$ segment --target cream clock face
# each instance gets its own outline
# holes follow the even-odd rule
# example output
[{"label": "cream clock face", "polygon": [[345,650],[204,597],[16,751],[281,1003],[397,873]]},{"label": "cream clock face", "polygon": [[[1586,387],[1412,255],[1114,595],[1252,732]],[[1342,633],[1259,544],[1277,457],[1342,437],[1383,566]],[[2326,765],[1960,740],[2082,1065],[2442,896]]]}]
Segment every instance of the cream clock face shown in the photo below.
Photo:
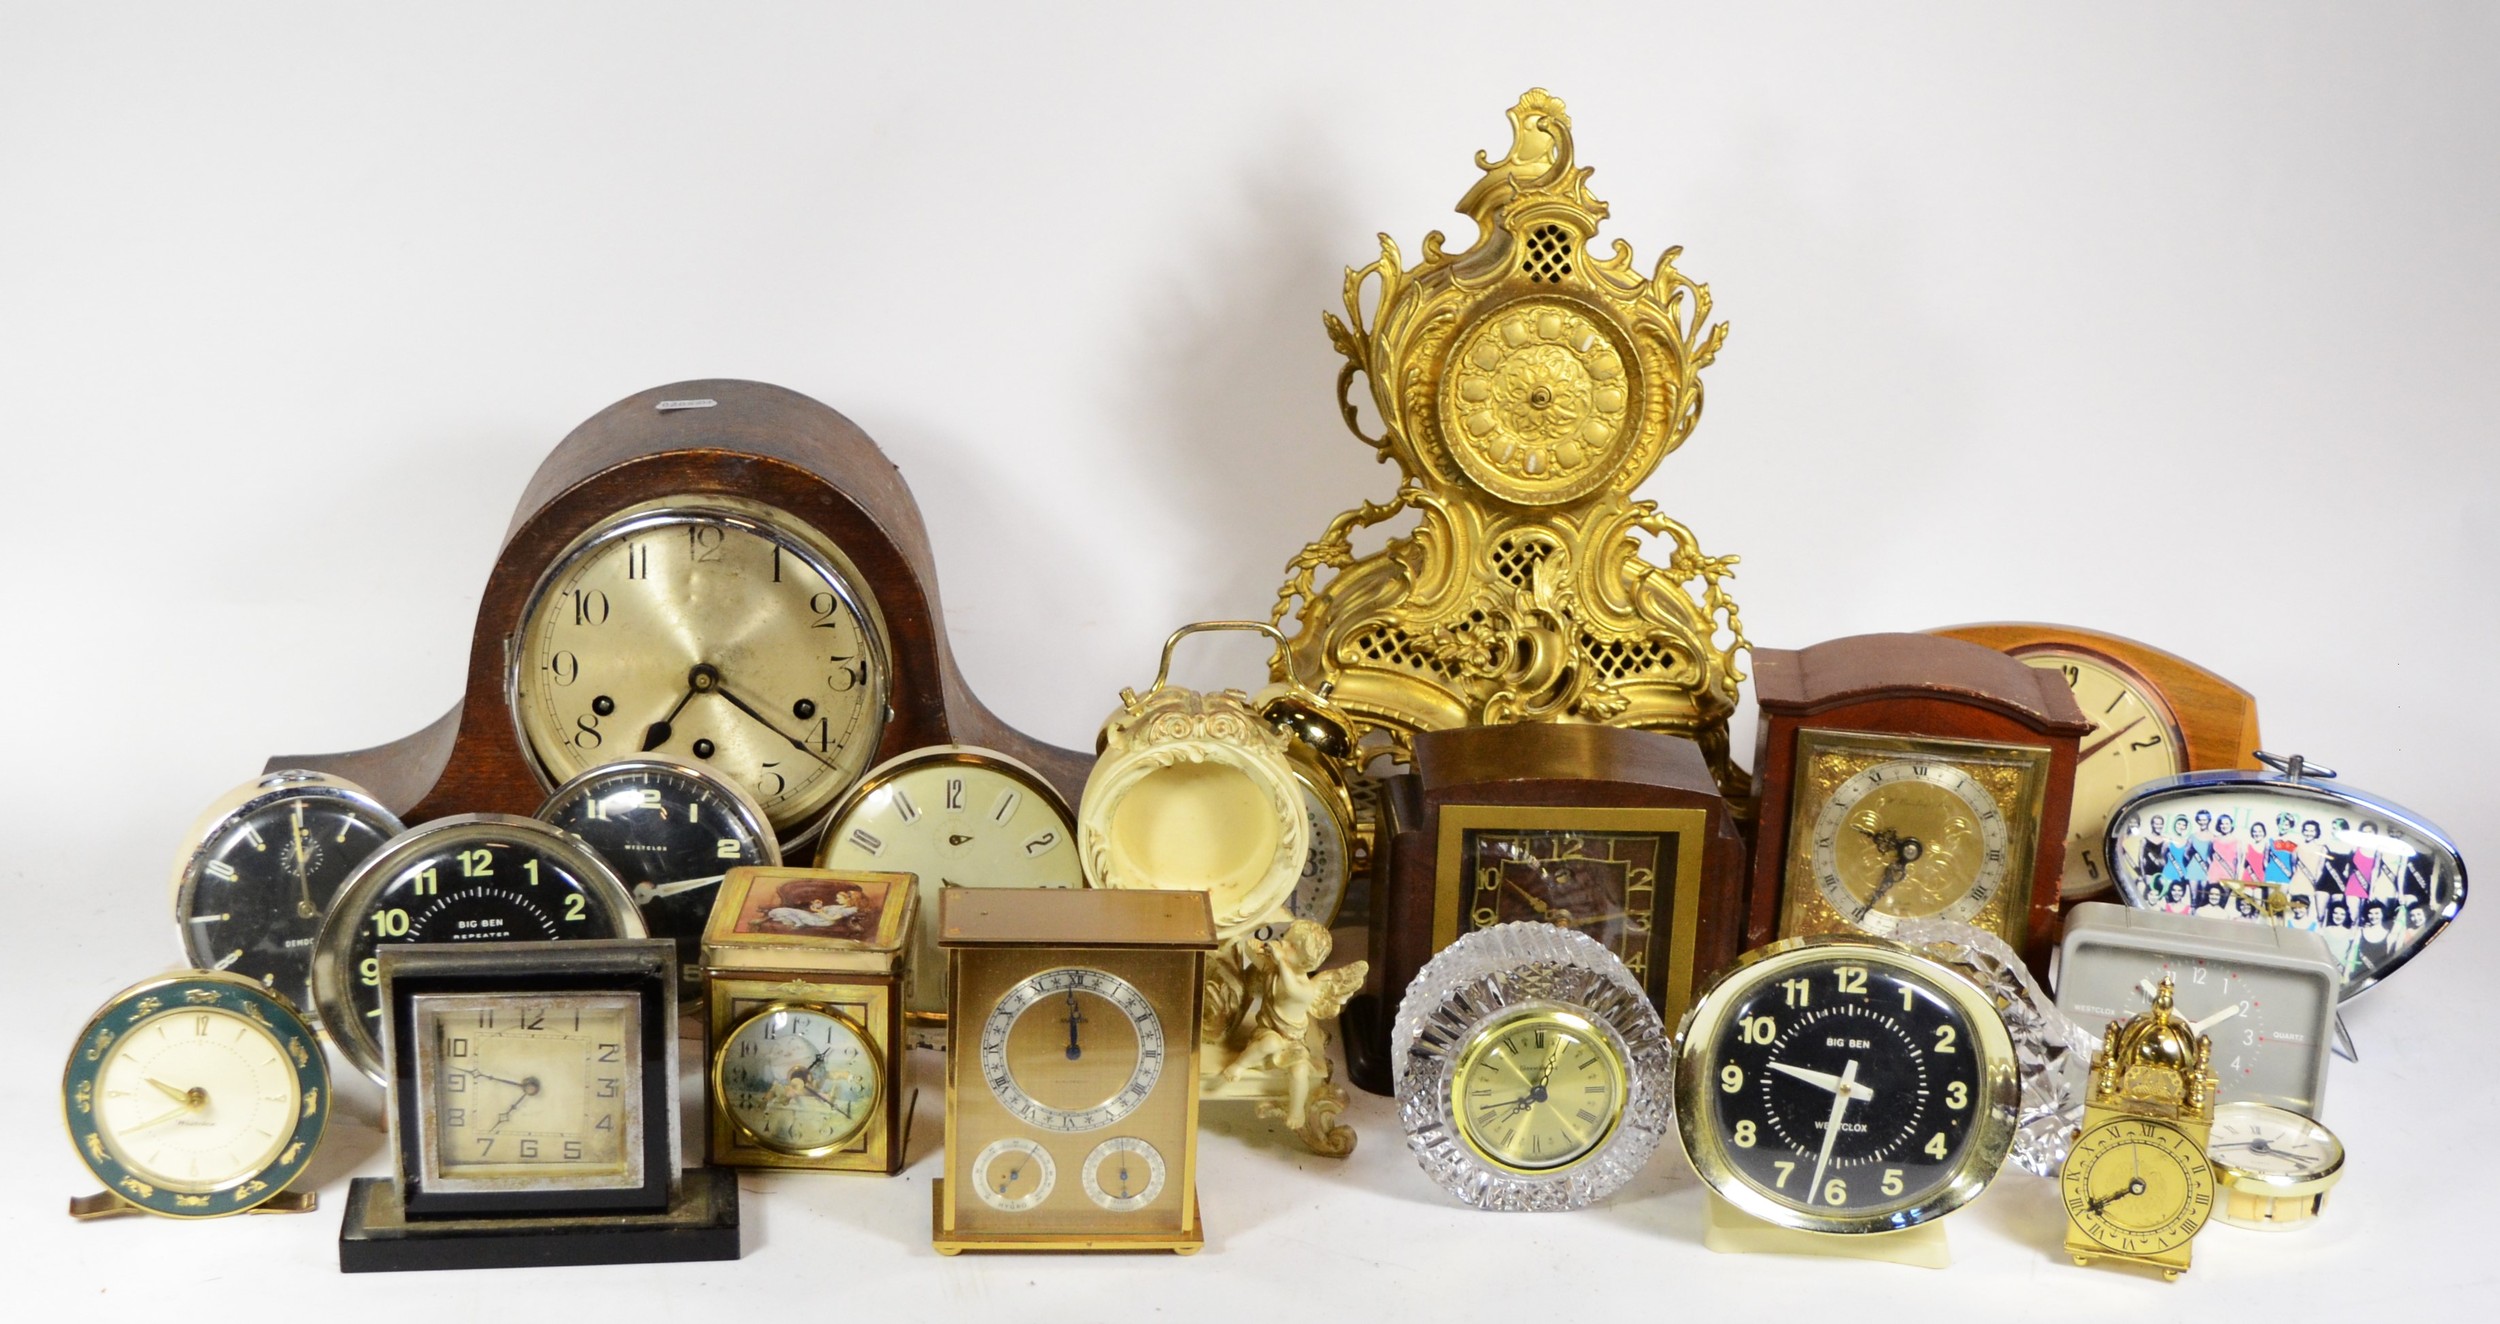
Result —
[{"label": "cream clock face", "polygon": [[1838,786],[1813,822],[1812,877],[1825,899],[1845,920],[1870,932],[1884,933],[1897,918],[1926,916],[1961,922],[1980,912],[2003,885],[2008,869],[2009,827],[1987,789],[1962,768],[1941,760],[1903,759],[1866,768]]},{"label": "cream clock face", "polygon": [[2082,712],[2095,726],[2080,744],[2060,887],[2061,899],[2072,900],[2104,893],[2113,885],[2102,854],[2112,811],[2132,788],[2184,771],[2186,751],[2169,708],[2152,687],[2127,670],[2101,658],[2074,651],[2045,648],[2015,654],[2029,666],[2057,672],[2067,681]]},{"label": "cream clock face", "polygon": [[871,771],[837,809],[820,845],[819,868],[910,873],[917,877],[920,915],[910,976],[908,1009],[919,1015],[944,1014],[946,957],[937,944],[939,893],[951,887],[1071,888],[1084,883],[1074,830],[1056,795],[1030,770],[993,752],[960,746],[944,746],[913,752]]},{"label": "cream clock face", "polygon": [[739,1024],[721,1045],[716,1071],[718,1098],[738,1127],[767,1148],[795,1155],[819,1155],[831,1151],[860,1133],[876,1115],[881,1074],[877,1052],[861,1029],[847,1017],[817,1006],[784,1005],[765,1008]]},{"label": "cream clock face", "polygon": [[784,513],[719,497],[632,508],[593,530],[562,557],[533,593],[513,656],[512,703],[527,744],[552,782],[608,761],[654,750],[704,762],[748,789],[784,837],[791,837],[851,785],[874,757],[887,713],[889,680],[883,635],[875,605],[841,554]]},{"label": "cream clock face", "polygon": [[1133,1212],[1149,1206],[1164,1189],[1167,1168],[1160,1153],[1144,1139],[1123,1136],[1105,1140],[1090,1152],[1082,1167],[1081,1178],[1086,1195],[1099,1207],[1117,1213]]},{"label": "cream clock face", "polygon": [[221,1008],[203,1007],[161,1015],[111,1046],[98,1074],[96,1132],[125,1169],[153,1184],[182,1192],[211,1192],[270,1166],[297,1127],[296,1073],[273,1029]]},{"label": "cream clock face", "polygon": [[1019,1213],[1033,1209],[1047,1199],[1056,1184],[1055,1164],[1045,1147],[1029,1139],[1010,1137],[994,1141],[976,1156],[972,1168],[981,1201],[1000,1212]]},{"label": "cream clock face", "polygon": [[1083,967],[1064,967],[1036,973],[1015,985],[999,999],[982,1025],[978,1049],[982,1075],[1003,1109],[1039,1130],[1072,1133],[1099,1130],[1128,1116],[1153,1093],[1166,1053],[1165,1031],[1156,1009],[1132,983],[1105,971]]},{"label": "cream clock face", "polygon": [[629,994],[570,994],[533,998],[463,995],[419,995],[412,1000],[420,1046],[422,1078],[432,1097],[426,1114],[429,1177],[468,1182],[556,1177],[576,1180],[627,1177],[639,1145],[640,999]]}]

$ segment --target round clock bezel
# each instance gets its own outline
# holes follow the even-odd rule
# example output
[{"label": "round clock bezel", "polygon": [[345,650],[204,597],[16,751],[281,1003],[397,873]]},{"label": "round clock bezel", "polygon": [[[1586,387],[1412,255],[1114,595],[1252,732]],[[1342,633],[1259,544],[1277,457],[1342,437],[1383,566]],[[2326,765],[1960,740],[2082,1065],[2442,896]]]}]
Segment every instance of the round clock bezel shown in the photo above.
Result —
[{"label": "round clock bezel", "polygon": [[[1645,991],[1618,958],[1585,934],[1534,921],[1513,921],[1464,934],[1425,965],[1399,1004],[1391,1045],[1396,1095],[1408,1145],[1427,1175],[1466,1205],[1493,1210],[1560,1210],[1584,1207],[1614,1193],[1643,1167],[1672,1126],[1671,1041]],[[1518,1019],[1522,1011],[1540,1018],[1560,1013],[1581,1018],[1623,1069],[1621,1101],[1606,1135],[1570,1162],[1531,1171],[1485,1154],[1465,1133],[1453,1109],[1463,1061],[1482,1044],[1489,1027]]]},{"label": "round clock bezel", "polygon": [[[1057,1134],[1084,1134],[1118,1124],[1151,1098],[1162,1076],[1168,1036],[1159,1011],[1130,980],[1094,966],[1059,965],[1027,975],[1004,990],[984,1017],[979,1056],[984,1081],[1001,1107],[1028,1125]],[[1081,990],[1118,1007],[1138,1037],[1137,1060],[1121,1087],[1101,1103],[1082,1108],[1057,1108],[1041,1103],[1018,1083],[1006,1055],[1006,1041],[1024,1014],[1039,1006],[1050,992]],[[1050,977],[1073,974],[1087,978],[1052,989],[1041,987]],[[1100,984],[1114,985],[1144,1010],[1133,1010]]]},{"label": "round clock bezel", "polygon": [[[274,804],[301,798],[337,800],[374,819],[385,844],[405,832],[405,824],[366,789],[344,778],[308,769],[284,769],[267,773],[227,792],[203,811],[186,838],[190,844],[177,855],[172,874],[173,910],[185,959],[197,969],[214,969],[214,956],[202,946],[197,927],[191,923],[200,878],[212,847],[230,831]],[[296,1013],[317,1030],[320,1022],[308,963],[303,1005],[295,1006]],[[352,872],[344,877],[328,902],[344,891]],[[314,934],[317,943],[319,919],[314,919]]]},{"label": "round clock bezel", "polygon": [[[1134,1213],[1151,1205],[1162,1193],[1168,1178],[1167,1165],[1159,1150],[1143,1137],[1116,1136],[1105,1139],[1091,1149],[1079,1167],[1080,1185],[1090,1200],[1105,1211],[1118,1214]],[[1101,1187],[1096,1172],[1101,1163],[1118,1151],[1144,1155],[1151,1178],[1143,1194],[1126,1197],[1112,1196]]]},{"label": "round clock bezel", "polygon": [[[988,1207],[1003,1213],[1025,1213],[1038,1207],[1048,1199],[1056,1184],[1056,1165],[1046,1146],[1028,1137],[1006,1136],[992,1141],[977,1154],[968,1168],[978,1196]],[[1037,1161],[1040,1175],[1039,1185],[1031,1197],[1003,1202],[993,1197],[987,1182],[988,1168],[1007,1152],[1023,1154]]]},{"label": "round clock bezel", "polygon": [[[806,1159],[821,1158],[843,1150],[865,1133],[876,1119],[889,1086],[885,1056],[860,1020],[834,1006],[809,999],[787,999],[767,1003],[740,1018],[721,1038],[707,1073],[714,1103],[730,1123],[733,1132],[745,1142],[781,1156]],[[724,1074],[731,1049],[750,1026],[770,1016],[784,1013],[820,1016],[847,1029],[857,1041],[870,1064],[871,1093],[862,1101],[859,1115],[848,1130],[822,1145],[796,1148],[753,1130],[740,1111],[730,1104]]]},{"label": "round clock bezel", "polygon": [[[249,1213],[285,1191],[302,1176],[318,1150],[332,1100],[327,1065],[316,1031],[285,999],[253,980],[223,972],[195,970],[173,973],[133,985],[110,998],[86,1020],[65,1063],[61,1091],[64,1119],[82,1162],[115,1197],[147,1212],[188,1221]],[[116,1045],[160,1017],[207,1009],[266,1029],[295,1075],[291,1090],[297,1124],[271,1161],[203,1191],[180,1191],[149,1181],[126,1167],[93,1119],[99,1078]]]},{"label": "round clock bezel", "polygon": [[[1793,1230],[1848,1235],[1892,1232],[1933,1221],[1966,1205],[1993,1181],[2010,1154],[2020,1119],[2021,1089],[2013,1040],[1992,1000],[1967,976],[1896,941],[1862,934],[1827,934],[1778,941],[1747,954],[1697,998],[1679,1031],[1674,1076],[1679,1139],[1697,1174],[1723,1199],[1746,1214]],[[1799,1209],[1759,1191],[1728,1155],[1717,1125],[1716,1050],[1730,1012],[1758,988],[1799,967],[1844,961],[1908,972],[1939,994],[1958,1013],[1981,1060],[1973,1117],[1950,1178],[1898,1204],[1840,1214],[1824,1214]]]},{"label": "round clock bezel", "polygon": [[[887,627],[881,608],[857,566],[832,541],[799,516],[764,503],[718,493],[687,493],[637,502],[597,520],[550,559],[524,599],[508,644],[503,689],[519,748],[542,788],[551,791],[573,777],[559,777],[531,731],[524,676],[535,674],[527,652],[542,609],[556,584],[586,559],[617,540],[693,518],[735,526],[769,542],[791,544],[821,562],[815,566],[830,590],[860,623],[863,648],[869,662],[869,694],[860,740],[872,761],[893,718],[893,674]],[[776,826],[785,855],[806,846],[826,824],[825,810],[866,773],[865,760],[859,773],[788,812],[786,829]]]},{"label": "round clock bezel", "polygon": [[[2237,1116],[2255,1117],[2260,1125],[2271,1123],[2293,1132],[2313,1132],[2332,1146],[2330,1158],[2317,1168],[2294,1173],[2270,1173],[2243,1167],[2215,1156],[2215,1147],[2210,1130],[2205,1151],[2216,1187],[2223,1192],[2264,1201],[2301,1200],[2320,1201],[2341,1180],[2347,1155],[2340,1137],[2318,1120],[2297,1111],[2256,1100],[2241,1100],[2217,1104],[2211,1128],[2217,1132],[2227,1119]],[[2232,1226],[2263,1230],[2285,1230],[2305,1225],[2317,1216],[2316,1212],[2293,1220],[2256,1220],[2234,1217],[2227,1199],[2216,1202],[2212,1217]]]},{"label": "round clock bezel", "polygon": [[1603,1147],[1623,1122],[1622,1110],[1613,1110],[1600,1133],[1579,1153],[1553,1164],[1523,1165],[1492,1152],[1465,1118],[1461,1096],[1475,1068],[1499,1041],[1520,1028],[1557,1023],[1580,1034],[1598,1049],[1618,1099],[1629,1099],[1632,1075],[1619,1037],[1576,1010],[1565,1005],[1530,1001],[1515,1004],[1469,1030],[1449,1075],[1450,1109],[1454,1134],[1477,1158],[1506,1172],[1523,1176],[1537,1176],[1572,1168]]},{"label": "round clock bezel", "polygon": [[537,819],[494,812],[456,815],[419,824],[385,843],[342,884],[327,913],[314,947],[313,989],[321,1011],[321,1032],[359,1072],[380,1085],[388,1084],[382,1048],[365,1026],[353,994],[354,940],[375,895],[397,875],[399,863],[434,846],[438,838],[474,832],[519,833],[539,838],[541,848],[560,857],[587,893],[615,919],[614,938],[641,939],[649,936],[627,887],[596,850],[580,839]]}]

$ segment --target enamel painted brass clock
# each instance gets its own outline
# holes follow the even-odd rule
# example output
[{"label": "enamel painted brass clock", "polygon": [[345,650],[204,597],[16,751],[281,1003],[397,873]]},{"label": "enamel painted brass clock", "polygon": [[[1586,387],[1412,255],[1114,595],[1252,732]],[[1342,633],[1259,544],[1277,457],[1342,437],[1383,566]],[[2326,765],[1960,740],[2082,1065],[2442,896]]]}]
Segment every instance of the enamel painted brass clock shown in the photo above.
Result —
[{"label": "enamel painted brass clock", "polygon": [[1427,1175],[1468,1206],[1493,1210],[1569,1210],[1602,1200],[1639,1172],[1667,1131],[1671,1106],[1670,1043],[1644,988],[1615,957],[1584,934],[1543,922],[1515,922],[1474,931],[1432,959],[1409,988],[1399,1009],[1391,1054],[1399,1066],[1397,1092],[1408,1142]]},{"label": "enamel painted brass clock", "polygon": [[952,889],[940,893],[940,940],[950,961],[945,1168],[933,1194],[933,1240],[937,1250],[1197,1250],[1203,1243],[1195,1177],[1199,1082],[1199,1020],[1206,955],[1216,944],[1206,893],[1193,890]]},{"label": "enamel painted brass clock", "polygon": [[380,955],[386,947],[423,944],[466,944],[644,937],[644,924],[622,880],[588,845],[537,820],[505,815],[472,814],[422,824],[385,844],[350,877],[326,915],[314,949],[313,980],[325,1034],[357,1068],[378,1083],[386,1083],[381,1030],[384,1013]]},{"label": "enamel painted brass clock", "polygon": [[1890,1233],[1925,1224],[1968,1203],[1994,1179],[2014,1140],[2020,1089],[2013,1041],[1987,994],[1951,968],[1887,940],[1836,935],[1783,941],[1751,954],[1700,997],[1682,1031],[1676,1066],[1678,1122],[1686,1152],[1706,1183],[1738,1210],[1788,1229],[1829,1234]]},{"label": "enamel painted brass clock", "polygon": [[819,868],[909,873],[918,879],[919,913],[926,917],[914,937],[907,1010],[923,1026],[943,1025],[946,1010],[945,965],[934,923],[940,891],[957,887],[1079,887],[1084,881],[1072,815],[1056,789],[1034,769],[998,751],[951,745],[913,751],[871,769],[834,809],[817,851]]},{"label": "enamel painted brass clock", "polygon": [[351,873],[404,826],[362,788],[325,774],[289,769],[265,774],[213,803],[190,834],[174,871],[174,908],[186,959],[195,967],[244,975],[283,995],[302,1015],[313,1017],[312,951],[326,908]]},{"label": "enamel painted brass clock", "polygon": [[463,699],[431,727],[378,749],[271,761],[351,778],[409,823],[476,811],[528,814],[559,784],[598,764],[655,752],[701,762],[742,786],[763,806],[784,848],[796,851],[866,767],[911,749],[960,741],[999,750],[1036,769],[1066,796],[1081,788],[1089,759],[1021,736],[986,710],[963,683],[945,636],[932,555],[917,506],[892,462],[853,423],[813,399],[759,382],[711,380],[675,383],[622,400],[582,424],[544,460],[522,497],[479,602]]},{"label": "enamel painted brass clock", "polygon": [[254,980],[222,972],[188,971],[132,986],[92,1015],[71,1053],[62,1081],[63,1110],[80,1158],[107,1189],[70,1201],[70,1214],[82,1220],[135,1211],[195,1220],[249,1212],[308,1212],[316,1206],[314,1194],[287,1190],[309,1164],[324,1131],[330,1100],[326,1062],[313,1032],[284,999]]},{"label": "enamel painted brass clock", "polygon": [[2092,729],[2078,749],[2074,794],[2062,859],[2061,897],[2068,902],[2104,895],[2112,885],[2102,846],[2112,809],[2131,789],[2148,782],[2196,769],[2253,768],[2259,743],[2256,704],[2248,692],[2195,663],[2133,640],[2077,627],[2027,623],[1950,626],[1930,633],[1982,644],[2064,679]]}]

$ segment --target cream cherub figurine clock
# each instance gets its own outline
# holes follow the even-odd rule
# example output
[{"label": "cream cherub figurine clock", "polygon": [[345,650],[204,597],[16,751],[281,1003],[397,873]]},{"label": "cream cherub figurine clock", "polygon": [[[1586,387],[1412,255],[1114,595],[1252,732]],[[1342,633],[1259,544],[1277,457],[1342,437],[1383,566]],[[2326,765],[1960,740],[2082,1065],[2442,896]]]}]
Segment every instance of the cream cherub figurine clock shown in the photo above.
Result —
[{"label": "cream cherub figurine clock", "polygon": [[1319,970],[1333,952],[1333,935],[1317,921],[1297,918],[1277,940],[1246,940],[1221,953],[1209,970],[1202,1019],[1202,1099],[1257,1101],[1259,1117],[1283,1120],[1316,1153],[1341,1157],[1353,1151],[1356,1133],[1335,1121],[1347,1105],[1347,1093],[1332,1080],[1327,1028],[1364,979],[1369,963],[1359,961],[1328,971]]}]

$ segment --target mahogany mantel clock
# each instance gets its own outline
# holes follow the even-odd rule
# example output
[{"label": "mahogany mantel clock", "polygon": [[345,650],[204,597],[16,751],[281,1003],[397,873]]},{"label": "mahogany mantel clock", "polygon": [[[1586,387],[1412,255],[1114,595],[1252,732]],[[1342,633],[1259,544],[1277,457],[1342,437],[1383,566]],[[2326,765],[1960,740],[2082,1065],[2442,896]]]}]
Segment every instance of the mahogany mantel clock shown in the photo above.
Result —
[{"label": "mahogany mantel clock", "polygon": [[486,586],[473,634],[465,697],[430,727],[385,746],[336,755],[276,757],[268,766],[326,770],[361,784],[410,823],[461,812],[529,813],[558,781],[605,761],[655,751],[702,760],[752,791],[786,845],[803,840],[864,769],[905,749],[964,742],[1001,750],[1038,769],[1073,802],[1091,760],[1019,735],[987,710],[964,685],[944,632],[929,542],[915,503],[896,468],[864,433],[836,411],[785,388],[730,379],[673,383],[620,401],[579,426],[542,464],[525,491]]},{"label": "mahogany mantel clock", "polygon": [[1759,719],[1755,772],[1760,790],[1748,946],[1783,937],[1858,931],[1888,936],[1897,920],[1914,917],[1951,920],[1996,932],[2042,975],[2057,933],[2061,858],[2080,738],[2092,730],[2063,679],[1975,643],[1923,634],[1870,634],[1830,641],[1800,650],[1755,650]]}]

